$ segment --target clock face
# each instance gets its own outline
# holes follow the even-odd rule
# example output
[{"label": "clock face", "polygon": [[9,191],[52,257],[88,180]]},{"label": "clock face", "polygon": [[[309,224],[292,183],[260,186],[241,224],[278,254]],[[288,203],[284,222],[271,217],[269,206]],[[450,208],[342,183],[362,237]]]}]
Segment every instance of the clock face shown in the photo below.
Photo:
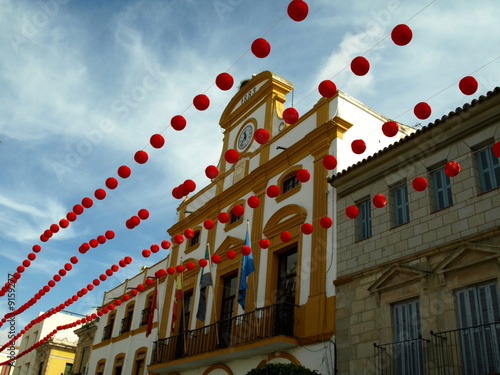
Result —
[{"label": "clock face", "polygon": [[251,141],[253,136],[254,128],[252,124],[249,124],[245,125],[238,138],[237,143],[237,147],[239,151],[243,150],[248,146]]}]

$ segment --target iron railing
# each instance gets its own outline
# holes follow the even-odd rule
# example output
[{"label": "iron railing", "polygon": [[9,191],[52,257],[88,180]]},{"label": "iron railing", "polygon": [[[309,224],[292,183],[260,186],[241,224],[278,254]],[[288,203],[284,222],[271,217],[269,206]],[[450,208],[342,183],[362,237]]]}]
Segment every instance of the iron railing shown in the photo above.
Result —
[{"label": "iron railing", "polygon": [[375,358],[375,367],[377,375],[422,375],[428,372],[428,343],[431,341],[422,338],[418,338],[391,343],[378,345],[374,342]]},{"label": "iron railing", "polygon": [[147,324],[148,322],[148,320],[150,308],[144,308],[141,313],[141,317],[140,326],[143,326]]},{"label": "iron railing", "polygon": [[280,335],[294,336],[294,315],[295,305],[287,303],[281,303],[257,309],[251,312],[228,319],[194,330],[187,330],[180,334],[156,341],[153,347],[151,364],[163,363],[187,356],[191,356],[211,351]]},{"label": "iron railing", "polygon": [[111,337],[113,325],[111,324],[104,326],[102,340],[100,341],[105,341],[110,339]]},{"label": "iron railing", "polygon": [[121,325],[120,334],[122,334],[130,331],[131,327],[132,318],[129,316],[124,318],[121,321]]}]

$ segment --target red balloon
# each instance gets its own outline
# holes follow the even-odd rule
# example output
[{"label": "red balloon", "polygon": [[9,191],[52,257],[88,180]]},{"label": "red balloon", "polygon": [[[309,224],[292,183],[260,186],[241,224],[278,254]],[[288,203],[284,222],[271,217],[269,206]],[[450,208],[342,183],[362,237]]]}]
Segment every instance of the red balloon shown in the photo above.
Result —
[{"label": "red balloon", "polygon": [[234,250],[231,250],[227,251],[226,255],[228,259],[234,259],[236,256],[236,252]]},{"label": "red balloon", "polygon": [[366,149],[366,145],[364,141],[360,139],[356,140],[354,140],[351,144],[352,151],[356,154],[362,154]]},{"label": "red balloon", "polygon": [[423,120],[424,119],[428,119],[426,118],[430,117],[432,111],[430,105],[424,102],[419,102],[414,108],[414,113],[416,117]]},{"label": "red balloon", "polygon": [[180,115],[177,115],[173,117],[172,116],[171,123],[172,128],[178,131],[179,131],[183,130],[186,126],[187,122],[185,118],[184,117]]},{"label": "red balloon", "polygon": [[324,97],[329,98],[333,97],[337,93],[337,89],[336,84],[329,80],[323,80],[318,86],[318,90],[320,94]]},{"label": "red balloon", "polygon": [[146,209],[140,209],[138,212],[138,216],[141,220],[145,220],[149,218],[149,211]]},{"label": "red balloon", "polygon": [[95,198],[99,200],[103,200],[106,196],[106,191],[103,189],[97,189],[94,194]]},{"label": "red balloon", "polygon": [[243,216],[244,212],[244,207],[241,205],[236,205],[232,208],[232,212],[236,217],[240,217]]},{"label": "red balloon", "polygon": [[373,197],[373,203],[375,207],[380,208],[386,206],[387,202],[387,200],[385,196],[381,194],[378,194]]},{"label": "red balloon", "polygon": [[186,230],[185,228],[184,234],[185,238],[190,239],[192,239],[194,237],[194,233],[195,233],[193,229],[189,228],[187,228]]},{"label": "red balloon", "polygon": [[310,177],[310,172],[306,169],[301,169],[297,171],[296,176],[298,180],[299,181],[303,183],[309,181]]},{"label": "red balloon", "polygon": [[115,235],[114,231],[110,230],[109,230],[105,232],[105,236],[106,238],[111,240],[112,239],[116,236]]},{"label": "red balloon", "polygon": [[204,221],[203,225],[205,229],[209,230],[213,229],[213,228],[215,224],[213,220],[209,219],[208,219]]},{"label": "red balloon", "polygon": [[137,163],[142,164],[146,163],[148,160],[148,156],[147,152],[143,151],[144,150],[140,150],[136,152],[134,156],[134,159]]},{"label": "red balloon", "polygon": [[126,166],[127,165],[123,165],[118,168],[118,173],[119,177],[120,177],[124,179],[128,178],[131,174],[131,170],[130,167]]},{"label": "red balloon", "polygon": [[231,89],[234,83],[234,79],[229,73],[223,72],[225,73],[220,73],[216,78],[215,82],[218,88],[224,91]]},{"label": "red balloon", "polygon": [[151,136],[150,141],[151,146],[158,149],[163,147],[165,143],[165,141],[164,137],[160,134],[155,134]]},{"label": "red balloon", "polygon": [[241,251],[242,255],[246,256],[250,254],[251,252],[251,248],[249,246],[245,245],[243,247],[242,245]]},{"label": "red balloon", "polygon": [[218,219],[220,223],[225,223],[229,221],[229,214],[226,212],[221,212],[220,214],[219,212]]},{"label": "red balloon", "polygon": [[77,217],[76,213],[72,212],[69,212],[66,216],[67,220],[71,222],[75,221]]},{"label": "red balloon", "polygon": [[500,141],[496,142],[492,147],[492,152],[495,156],[500,157]]},{"label": "red balloon", "polygon": [[307,17],[308,13],[308,5],[305,1],[301,0],[294,0],[289,3],[287,10],[287,12],[290,18],[295,21],[298,22],[302,21]]},{"label": "red balloon", "polygon": [[196,189],[196,183],[192,180],[189,179],[184,182],[184,187],[190,192],[194,192]]},{"label": "red balloon", "polygon": [[172,246],[171,245],[170,241],[166,240],[163,240],[161,243],[161,247],[164,249],[168,249]]},{"label": "red balloon", "polygon": [[359,76],[363,76],[367,74],[370,68],[370,66],[369,61],[365,58],[361,56],[357,56],[359,57],[354,58],[351,63],[351,69],[354,74]]},{"label": "red balloon", "polygon": [[74,256],[70,258],[70,262],[73,264],[79,263],[77,262],[79,261],[78,257]]},{"label": "red balloon", "polygon": [[183,265],[178,265],[176,266],[176,270],[179,274],[180,273],[184,272],[185,269]]},{"label": "red balloon", "polygon": [[247,201],[249,207],[254,209],[260,205],[260,200],[256,195],[249,197]]},{"label": "red balloon", "polygon": [[262,38],[255,39],[251,46],[251,50],[254,55],[259,58],[264,58],[268,56],[271,50],[271,47],[269,43],[266,39]]},{"label": "red balloon", "polygon": [[297,110],[295,108],[291,107],[284,110],[282,116],[283,116],[283,120],[288,124],[292,125],[296,123],[298,123],[297,122],[299,118],[299,114]]},{"label": "red balloon", "polygon": [[106,241],[107,240],[105,236],[103,235],[99,235],[97,238],[98,243],[100,244],[104,244]]},{"label": "red balloon", "polygon": [[396,45],[401,46],[407,45],[412,39],[412,30],[407,25],[403,24],[400,24],[395,27],[394,28],[391,33],[391,38]]},{"label": "red balloon", "polygon": [[167,272],[169,275],[173,275],[175,272],[175,268],[173,267],[169,267],[167,268]]},{"label": "red balloon", "polygon": [[178,234],[173,237],[173,241],[177,244],[179,244],[183,243],[184,239],[184,237],[180,234]]},{"label": "red balloon", "polygon": [[270,198],[276,198],[280,193],[280,188],[276,185],[271,185],[267,188],[266,193]]},{"label": "red balloon", "polygon": [[454,177],[458,175],[461,170],[461,167],[459,163],[452,161],[451,161],[447,163],[444,168],[445,174],[449,176],[450,177]]},{"label": "red balloon", "polygon": [[313,229],[313,225],[309,223],[304,223],[301,227],[301,229],[302,233],[308,235],[312,233],[314,228]]},{"label": "red balloon", "polygon": [[206,259],[202,258],[203,259],[199,259],[198,263],[200,267],[206,267],[208,263],[208,261]]},{"label": "red balloon", "polygon": [[148,249],[143,249],[142,252],[142,256],[146,258],[150,256],[151,255],[151,251]]},{"label": "red balloon", "polygon": [[382,126],[382,130],[385,136],[390,137],[397,135],[399,128],[398,124],[394,121],[386,121]]},{"label": "red balloon", "polygon": [[422,191],[426,189],[428,185],[427,180],[423,177],[417,177],[412,181],[412,185],[415,191]]},{"label": "red balloon", "polygon": [[55,224],[52,224],[50,227],[51,232],[56,233],[58,232],[60,228],[59,229],[59,225]]},{"label": "red balloon", "polygon": [[357,206],[353,205],[346,207],[346,213],[347,217],[351,218],[352,219],[357,218],[359,214],[359,210]]},{"label": "red balloon", "polygon": [[465,76],[467,77],[462,78],[459,83],[459,88],[462,93],[466,95],[471,95],[475,93],[477,91],[478,87],[478,83],[476,79],[474,77],[470,76]]},{"label": "red balloon", "polygon": [[326,216],[321,218],[319,224],[320,222],[321,227],[325,228],[326,229],[330,228],[333,224],[333,220],[330,217]]},{"label": "red balloon", "polygon": [[331,170],[335,169],[337,165],[337,159],[332,155],[326,155],[323,159],[323,164],[326,169]]},{"label": "red balloon", "polygon": [[69,222],[68,220],[63,218],[59,222],[60,227],[63,228],[67,228],[69,226]]},{"label": "red balloon", "polygon": [[213,165],[209,165],[205,170],[205,175],[206,173],[207,178],[211,179],[215,179],[218,175],[219,172],[217,167]]},{"label": "red balloon", "polygon": [[193,100],[193,104],[197,110],[202,111],[206,110],[209,106],[210,105],[210,101],[207,95],[202,94],[198,94]]},{"label": "red balloon", "polygon": [[220,263],[221,259],[220,255],[216,254],[214,254],[211,258],[212,262],[218,264],[216,263]]},{"label": "red balloon", "polygon": [[225,152],[224,156],[225,160],[229,163],[232,164],[236,163],[239,159],[239,155],[236,149],[229,149]]},{"label": "red balloon", "polygon": [[254,134],[254,138],[257,143],[261,144],[265,144],[269,141],[270,137],[270,135],[267,129],[262,128],[258,128],[255,132]]},{"label": "red balloon", "polygon": [[86,197],[84,198],[83,198],[81,203],[83,207],[88,208],[92,207],[93,203],[93,201],[90,197]]},{"label": "red balloon", "polygon": [[118,185],[118,181],[117,179],[113,177],[109,177],[106,181],[105,184],[108,189],[115,189]]},{"label": "red balloon", "polygon": [[289,232],[283,232],[280,234],[280,238],[282,242],[289,242],[291,240],[292,236]]}]

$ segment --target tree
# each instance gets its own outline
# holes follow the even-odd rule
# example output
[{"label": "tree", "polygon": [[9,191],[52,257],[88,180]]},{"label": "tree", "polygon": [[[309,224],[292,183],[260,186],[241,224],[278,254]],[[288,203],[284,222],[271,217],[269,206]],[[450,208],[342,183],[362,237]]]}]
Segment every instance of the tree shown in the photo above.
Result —
[{"label": "tree", "polygon": [[296,365],[292,363],[285,364],[279,363],[271,363],[269,364],[265,364],[264,366],[250,370],[246,375],[319,375],[318,371],[308,369],[302,366]]}]

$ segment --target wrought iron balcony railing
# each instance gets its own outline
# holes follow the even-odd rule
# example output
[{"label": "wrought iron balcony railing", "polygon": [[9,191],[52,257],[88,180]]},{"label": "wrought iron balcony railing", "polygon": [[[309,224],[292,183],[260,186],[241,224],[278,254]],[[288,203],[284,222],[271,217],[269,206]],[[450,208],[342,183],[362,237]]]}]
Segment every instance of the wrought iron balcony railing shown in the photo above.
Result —
[{"label": "wrought iron balcony railing", "polygon": [[100,341],[105,341],[110,339],[111,337],[113,325],[111,324],[106,326],[105,325],[103,332],[102,340]]},{"label": "wrought iron balcony railing", "polygon": [[426,373],[428,363],[427,346],[430,340],[426,340],[421,338],[407,340],[391,343],[378,345],[374,343],[375,357],[375,364],[376,374],[381,375],[398,375],[402,374],[411,375],[421,375]]},{"label": "wrought iron balcony railing", "polygon": [[215,350],[263,339],[280,335],[293,336],[294,332],[294,316],[295,304],[282,303],[257,309],[251,312],[230,319],[222,320],[216,323],[193,330],[187,330],[177,335],[155,341],[153,348],[151,364],[163,363],[188,356],[191,356]]},{"label": "wrought iron balcony railing", "polygon": [[120,334],[122,334],[130,331],[131,327],[132,320],[130,316],[129,316],[122,319],[121,324]]},{"label": "wrought iron balcony railing", "polygon": [[144,308],[141,313],[141,317],[140,326],[142,326],[147,325],[149,314],[150,308]]}]

